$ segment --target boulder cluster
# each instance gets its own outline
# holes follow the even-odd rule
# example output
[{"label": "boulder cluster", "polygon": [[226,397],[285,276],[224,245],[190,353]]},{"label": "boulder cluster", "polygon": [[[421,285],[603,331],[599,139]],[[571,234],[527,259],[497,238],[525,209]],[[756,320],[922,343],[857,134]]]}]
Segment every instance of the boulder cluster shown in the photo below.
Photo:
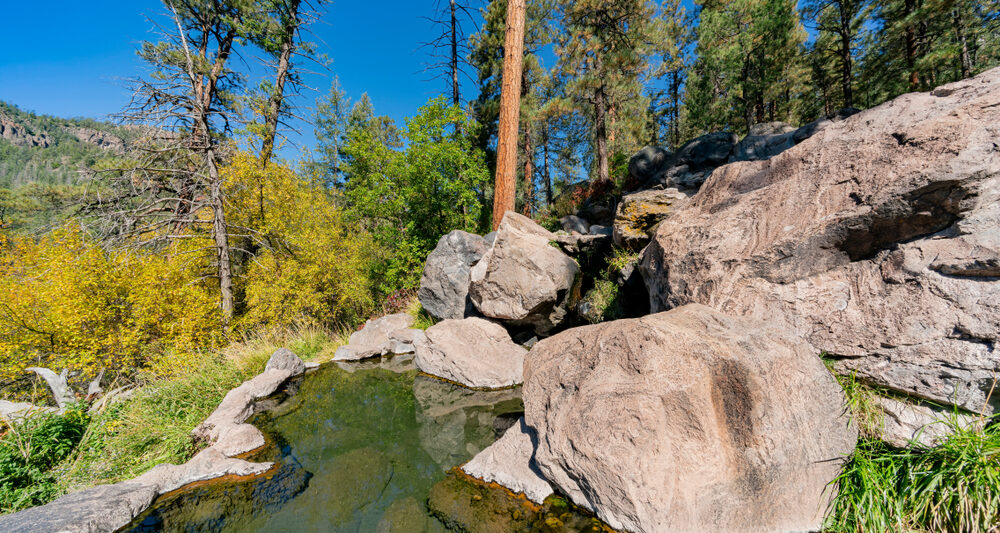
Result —
[{"label": "boulder cluster", "polygon": [[[852,110],[797,128],[778,123],[757,125],[744,139],[720,132],[693,140],[673,153],[652,146],[642,150],[629,162],[633,181],[643,186],[619,200],[611,228],[590,224],[585,211],[560,219],[564,231],[552,233],[520,215],[508,213],[492,240],[458,232],[445,236],[428,259],[419,300],[440,321],[416,345],[418,369],[470,387],[498,387],[523,382],[524,418],[462,468],[470,475],[503,485],[539,503],[555,491],[594,513],[612,527],[634,532],[726,531],[775,532],[820,530],[842,464],[855,448],[859,433],[835,374],[849,375],[880,392],[874,403],[885,415],[881,424],[864,429],[891,446],[932,445],[947,435],[952,423],[969,424],[1000,409],[1000,394],[993,394],[1000,365],[996,350],[1000,326],[1000,68],[923,94],[908,94],[862,113]],[[638,261],[622,270],[619,277],[643,288],[627,294],[649,306],[643,315],[584,326],[580,316],[580,286],[596,255],[608,254],[608,243],[640,252]]]}]

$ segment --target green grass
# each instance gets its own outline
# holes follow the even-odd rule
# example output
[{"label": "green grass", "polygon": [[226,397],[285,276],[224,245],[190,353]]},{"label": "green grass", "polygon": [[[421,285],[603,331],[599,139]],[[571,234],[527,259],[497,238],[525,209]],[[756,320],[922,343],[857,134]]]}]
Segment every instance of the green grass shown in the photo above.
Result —
[{"label": "green grass", "polygon": [[834,483],[839,490],[827,514],[825,531],[860,533],[929,533],[933,532],[996,533],[1000,522],[1000,425],[991,425],[985,417],[978,423],[965,426],[959,423],[957,411],[949,423],[954,434],[933,447],[915,445],[904,449],[893,448],[880,440],[884,415],[875,398],[890,393],[867,385],[853,375],[836,376],[844,391],[848,409],[861,437],[861,441]]},{"label": "green grass", "polygon": [[966,429],[956,427],[954,435],[932,448],[916,447],[896,450],[874,439],[863,440],[835,482],[839,492],[831,507],[826,528],[834,532],[956,532],[983,533],[997,531],[996,526],[1000,521],[1000,427],[978,424]]}]

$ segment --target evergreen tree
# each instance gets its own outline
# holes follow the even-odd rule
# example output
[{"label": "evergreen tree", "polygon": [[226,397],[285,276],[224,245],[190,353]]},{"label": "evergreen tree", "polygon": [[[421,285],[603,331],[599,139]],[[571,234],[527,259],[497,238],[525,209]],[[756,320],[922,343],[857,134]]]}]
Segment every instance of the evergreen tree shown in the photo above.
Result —
[{"label": "evergreen tree", "polygon": [[722,129],[745,132],[756,123],[778,120],[797,122],[794,98],[800,90],[802,72],[799,60],[806,33],[800,21],[794,0],[699,0],[700,20],[697,30],[697,61],[687,95],[687,102],[693,129],[700,132]]}]

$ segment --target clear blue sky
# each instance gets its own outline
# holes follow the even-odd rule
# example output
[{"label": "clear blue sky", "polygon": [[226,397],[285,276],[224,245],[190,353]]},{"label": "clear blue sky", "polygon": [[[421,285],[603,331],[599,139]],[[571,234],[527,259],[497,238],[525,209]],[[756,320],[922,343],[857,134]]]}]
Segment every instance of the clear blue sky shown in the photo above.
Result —
[{"label": "clear blue sky", "polygon": [[[44,2],[4,0],[0,15],[0,99],[37,113],[66,117],[86,117],[102,119],[124,107],[129,97],[123,80],[142,73],[142,64],[134,53],[141,41],[156,39],[147,16],[159,17],[164,11],[160,0],[109,0],[94,2],[59,0]],[[317,96],[326,94],[334,75],[354,101],[364,92],[368,92],[378,113],[388,115],[399,121],[414,114],[421,104],[447,90],[443,80],[428,80],[429,75],[420,71],[432,60],[419,44],[434,38],[435,27],[420,17],[433,15],[435,2],[336,1],[325,7],[322,19],[311,28],[319,52],[333,60],[328,72],[316,68],[306,81],[318,91],[306,93],[299,105],[312,107]],[[311,126],[302,124],[304,136],[296,141],[305,146],[312,146]],[[466,81],[462,96],[475,97],[473,84]],[[297,149],[283,149],[283,156],[295,159]],[[468,33],[476,31],[472,24],[466,24]]]}]

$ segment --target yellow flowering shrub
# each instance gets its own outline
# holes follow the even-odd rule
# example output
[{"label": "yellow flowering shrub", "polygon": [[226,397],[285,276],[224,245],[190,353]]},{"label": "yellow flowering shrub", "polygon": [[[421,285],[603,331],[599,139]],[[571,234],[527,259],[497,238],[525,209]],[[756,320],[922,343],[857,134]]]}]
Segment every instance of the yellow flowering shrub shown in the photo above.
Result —
[{"label": "yellow flowering shrub", "polygon": [[373,307],[370,272],[375,246],[367,234],[347,223],[327,190],[279,163],[271,163],[262,171],[256,157],[241,151],[224,170],[229,208],[229,220],[234,233],[247,232],[246,247],[256,250],[238,281],[244,293],[245,311],[239,323],[248,329],[296,324],[329,325],[352,322],[367,315]]},{"label": "yellow flowering shrub", "polygon": [[0,236],[0,380],[5,381],[22,376],[25,367],[35,365],[80,371],[84,377],[93,376],[103,368],[112,374],[125,373],[150,364],[154,356],[166,349],[187,352],[215,343],[220,329],[216,298],[210,289],[192,281],[198,277],[196,265],[188,264],[186,255],[176,246],[155,252],[117,251],[111,253],[92,242],[78,229],[67,226],[38,239],[16,236]]}]

